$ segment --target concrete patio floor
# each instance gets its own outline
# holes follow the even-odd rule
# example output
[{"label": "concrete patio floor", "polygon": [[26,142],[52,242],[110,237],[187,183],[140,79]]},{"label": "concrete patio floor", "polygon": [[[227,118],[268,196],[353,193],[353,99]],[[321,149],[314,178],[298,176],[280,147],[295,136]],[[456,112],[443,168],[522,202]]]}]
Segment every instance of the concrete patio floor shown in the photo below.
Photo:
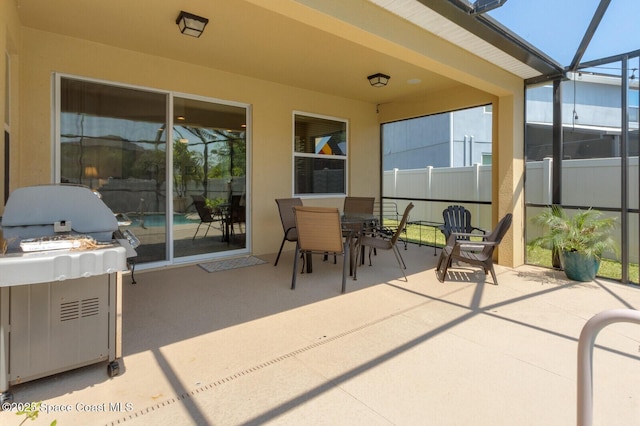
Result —
[{"label": "concrete patio floor", "polygon": [[[346,294],[340,295],[341,263],[314,261],[314,273],[299,276],[296,291],[289,290],[293,252],[284,252],[277,267],[272,266],[276,254],[263,257],[267,264],[209,274],[196,265],[136,273],[136,286],[125,275],[123,294],[123,356],[120,376],[107,378],[105,362],[12,387],[15,402],[43,402],[50,408],[70,404],[71,412],[42,413],[33,424],[84,425],[253,425],[264,424],[291,425],[571,425],[576,423],[577,339],[587,319],[608,308],[640,308],[640,288],[599,279],[589,283],[569,282],[562,273],[528,266],[515,269],[497,267],[499,286],[476,268],[454,267],[446,284],[437,281],[434,270],[437,259],[430,247],[410,246],[404,253],[409,281],[404,283],[391,252],[378,253],[373,267],[364,266],[358,269],[358,281],[348,280]],[[594,425],[637,424],[640,417],[640,395],[635,390],[640,382],[640,326],[617,323],[604,329],[597,338],[594,360]],[[17,426],[22,419],[10,412],[1,412],[0,424]],[[101,412],[80,411],[92,407],[106,410]]]}]

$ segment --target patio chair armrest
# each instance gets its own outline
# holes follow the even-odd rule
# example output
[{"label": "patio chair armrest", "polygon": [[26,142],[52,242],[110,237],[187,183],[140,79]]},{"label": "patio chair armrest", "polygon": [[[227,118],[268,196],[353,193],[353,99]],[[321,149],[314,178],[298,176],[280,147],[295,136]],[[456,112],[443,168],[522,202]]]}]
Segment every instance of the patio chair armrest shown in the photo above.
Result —
[{"label": "patio chair armrest", "polygon": [[455,244],[458,246],[465,247],[478,247],[482,248],[488,246],[495,246],[498,244],[494,241],[468,241],[464,240],[466,241],[459,241]]},{"label": "patio chair armrest", "polygon": [[451,234],[452,236],[461,237],[465,237],[480,236],[477,234],[471,233],[453,232]]},{"label": "patio chair armrest", "polygon": [[470,233],[466,233],[454,232],[449,235],[447,242],[447,245],[449,245],[453,246],[457,240],[462,239],[464,239],[468,241],[471,237],[475,237],[477,238],[481,237],[484,238],[484,234]]},{"label": "patio chair armrest", "polygon": [[297,227],[293,226],[286,229],[285,233],[285,237],[288,237],[289,233],[291,230],[295,230],[296,228]]},{"label": "patio chair armrest", "polygon": [[456,241],[453,247],[453,253],[459,253],[462,251],[480,251],[487,247],[493,246],[497,246],[497,243],[494,241],[469,241],[463,240],[465,241]]}]

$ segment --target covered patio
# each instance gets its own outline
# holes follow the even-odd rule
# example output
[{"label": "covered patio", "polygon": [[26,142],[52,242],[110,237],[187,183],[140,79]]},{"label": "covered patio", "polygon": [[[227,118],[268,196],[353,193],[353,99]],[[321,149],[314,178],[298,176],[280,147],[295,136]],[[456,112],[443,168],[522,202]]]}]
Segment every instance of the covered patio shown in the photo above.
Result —
[{"label": "covered patio", "polygon": [[[346,294],[340,295],[340,262],[317,262],[313,273],[299,276],[296,290],[290,290],[292,252],[285,252],[274,268],[275,253],[260,257],[268,263],[209,274],[196,265],[136,273],[137,285],[124,278],[124,372],[109,380],[105,365],[99,364],[13,387],[15,402],[41,401],[49,407],[70,406],[70,412],[40,413],[37,424],[110,424],[394,424],[561,425],[576,424],[576,358],[579,333],[587,320],[597,313],[610,308],[639,308],[640,293],[632,286],[599,279],[590,283],[569,282],[561,272],[527,266],[513,269],[497,265],[499,286],[494,286],[480,270],[455,265],[449,281],[438,283],[434,271],[436,260],[431,247],[410,245],[404,253],[409,281],[403,282],[392,255],[378,254],[372,267],[360,267],[357,281],[348,280]],[[640,413],[635,387],[640,377],[637,367],[639,344],[636,329],[626,323],[604,328],[596,341],[594,369],[594,424],[634,424]],[[1,424],[19,424],[14,412],[0,412]]]},{"label": "covered patio", "polygon": [[[165,218],[166,227],[140,230],[153,259],[141,259],[134,286],[125,275],[123,291],[123,363],[119,375],[110,379],[103,363],[12,386],[15,404],[42,403],[36,424],[82,425],[149,424],[296,424],[568,425],[576,423],[577,347],[582,326],[597,313],[614,308],[639,309],[639,288],[617,281],[571,282],[559,271],[525,265],[527,202],[525,198],[527,85],[539,84],[557,91],[569,73],[601,64],[601,60],[579,63],[595,30],[587,21],[567,66],[496,24],[459,6],[493,2],[356,0],[332,2],[314,0],[152,1],[0,1],[0,99],[0,115],[5,117],[0,188],[4,201],[18,187],[64,181],[62,112],[77,114],[75,124],[84,123],[84,116],[123,120],[101,132],[74,134],[112,169],[100,172],[79,166],[79,184],[106,186],[105,199],[124,204],[123,212],[152,212],[169,219],[188,197],[207,190],[214,179],[246,198],[244,228],[229,245],[217,235],[193,239],[194,228]],[[499,286],[477,268],[453,267],[445,284],[436,280],[434,247],[411,245],[404,254],[409,282],[404,282],[392,256],[382,253],[358,271],[358,281],[348,280],[346,294],[340,295],[340,264],[316,261],[313,273],[298,276],[296,291],[290,290],[293,251],[284,252],[277,267],[273,266],[282,233],[274,199],[302,195],[307,205],[340,207],[346,195],[386,198],[382,178],[381,124],[480,106],[491,114],[492,172],[486,189],[492,225],[509,212],[515,221],[500,247],[496,264]],[[621,324],[606,328],[598,338],[595,353],[595,424],[635,424],[640,416],[637,326]],[[340,155],[343,188],[335,193],[297,189],[297,162],[308,154],[295,144],[303,136],[323,139],[336,131],[296,133],[296,123],[308,120],[343,124],[349,154]],[[190,142],[179,133],[183,107],[196,104],[210,117],[234,120],[191,121],[221,137],[190,141],[202,149],[202,175],[189,195],[188,181],[175,160]],[[82,97],[90,109],[65,109],[63,80],[92,89],[116,89],[129,94],[120,98]],[[197,264],[225,257],[257,256],[267,263],[209,274]],[[198,39],[182,35],[175,20],[182,9],[210,20],[204,34]],[[636,80],[637,44],[612,53],[624,53],[621,83]],[[209,156],[221,155],[224,135],[230,175],[209,174]],[[154,137],[118,134],[124,122],[142,124]],[[133,167],[143,162],[121,160],[131,153],[159,159],[152,167]],[[637,223],[637,197],[616,207]],[[0,411],[0,424],[18,424],[23,420],[12,409]],[[380,72],[392,76],[387,87],[373,87],[367,78]],[[596,24],[611,1],[589,1]],[[561,132],[554,131],[544,146],[562,147]],[[554,180],[552,204],[562,204],[559,179]],[[108,144],[124,148],[111,158],[99,149]],[[158,208],[138,209],[152,194]],[[553,116],[553,129],[562,129],[562,117]],[[233,175],[232,157],[243,164]],[[239,139],[238,158],[230,147]],[[622,263],[638,260],[632,252]],[[557,160],[552,173],[562,175]],[[564,162],[560,149],[552,154]]]}]

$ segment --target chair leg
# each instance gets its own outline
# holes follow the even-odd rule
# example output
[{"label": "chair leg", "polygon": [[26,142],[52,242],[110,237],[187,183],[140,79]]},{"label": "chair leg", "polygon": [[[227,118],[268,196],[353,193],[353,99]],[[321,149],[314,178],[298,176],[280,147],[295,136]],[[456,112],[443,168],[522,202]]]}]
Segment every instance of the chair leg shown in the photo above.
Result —
[{"label": "chair leg", "polygon": [[360,250],[356,250],[355,258],[354,262],[353,279],[356,280],[357,280],[357,267],[359,263]]},{"label": "chair leg", "polygon": [[402,265],[403,268],[406,269],[406,266],[402,256],[399,250],[398,248],[397,250],[397,245],[394,245],[394,248],[396,248],[396,251],[401,261]]},{"label": "chair leg", "polygon": [[[323,256],[323,261],[327,261],[328,259],[328,252],[325,252]],[[334,255],[334,264],[337,264],[337,256],[335,252]]]},{"label": "chair leg", "polygon": [[296,241],[296,246],[293,265],[292,279],[291,288],[293,290],[295,289],[297,274],[297,269],[299,253],[300,253],[298,244]]},{"label": "chair leg", "polygon": [[197,234],[202,223],[203,222],[200,222],[192,239],[192,241],[196,239],[195,238]]},{"label": "chair leg", "polygon": [[[348,270],[350,262],[350,248],[348,243],[344,243],[344,247],[343,251],[344,256],[343,267],[342,282],[341,293],[345,293],[346,289],[346,280],[348,272]],[[356,273],[354,270],[354,278]]]},{"label": "chair leg", "polygon": [[[494,282],[494,285],[498,285],[498,283],[495,272],[493,265],[492,263],[488,268],[491,274]],[[486,270],[487,268],[485,268],[485,272]]]},{"label": "chair leg", "polygon": [[274,266],[277,266],[282,250],[286,240],[286,238],[283,238],[277,257],[275,261]]},{"label": "chair leg", "polygon": [[436,272],[437,277],[440,282],[445,282],[447,271],[450,264],[450,255],[446,255],[446,248],[443,248],[437,265]]},{"label": "chair leg", "polygon": [[392,250],[395,256],[401,271],[402,272],[405,279],[405,282],[408,282],[408,279],[404,270],[406,267],[401,259],[403,259],[402,258],[396,245],[392,245]]}]

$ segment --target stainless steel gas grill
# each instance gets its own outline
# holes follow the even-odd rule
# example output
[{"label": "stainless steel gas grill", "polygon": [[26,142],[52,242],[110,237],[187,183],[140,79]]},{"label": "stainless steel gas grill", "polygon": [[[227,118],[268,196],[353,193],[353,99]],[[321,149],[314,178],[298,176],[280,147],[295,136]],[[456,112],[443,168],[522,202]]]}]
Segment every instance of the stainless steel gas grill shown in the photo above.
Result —
[{"label": "stainless steel gas grill", "polygon": [[127,270],[127,258],[135,252],[126,239],[114,240],[114,234],[118,229],[118,223],[112,211],[89,188],[69,185],[43,185],[17,189],[10,196],[6,205],[1,224],[7,251],[0,254],[0,401],[12,400],[9,386],[95,363],[108,361],[107,370],[110,377],[118,374],[121,355],[122,273]]}]

